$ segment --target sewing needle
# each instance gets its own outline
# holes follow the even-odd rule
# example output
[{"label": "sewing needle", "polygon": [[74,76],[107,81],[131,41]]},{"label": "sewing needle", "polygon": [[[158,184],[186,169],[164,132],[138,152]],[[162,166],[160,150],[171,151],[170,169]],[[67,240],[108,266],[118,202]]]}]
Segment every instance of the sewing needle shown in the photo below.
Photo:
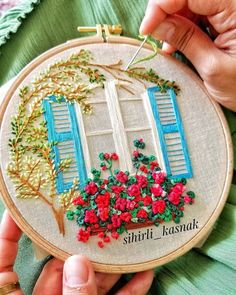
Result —
[{"label": "sewing needle", "polygon": [[148,34],[143,41],[140,46],[135,53],[128,64],[127,65],[124,70],[125,70],[126,72],[129,67],[133,62],[142,48],[146,42],[148,37]]}]

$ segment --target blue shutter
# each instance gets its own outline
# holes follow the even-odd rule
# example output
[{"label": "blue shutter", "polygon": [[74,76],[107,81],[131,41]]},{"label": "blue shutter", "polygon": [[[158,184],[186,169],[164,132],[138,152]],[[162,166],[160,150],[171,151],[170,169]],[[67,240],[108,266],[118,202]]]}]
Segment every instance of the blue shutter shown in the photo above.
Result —
[{"label": "blue shutter", "polygon": [[60,161],[61,161],[67,158],[73,159],[70,168],[65,171],[60,172],[57,176],[56,183],[58,193],[62,193],[66,190],[70,189],[73,184],[74,177],[75,178],[79,179],[80,186],[83,186],[87,177],[85,166],[81,141],[74,104],[66,102],[64,98],[60,99],[60,102],[58,102],[55,96],[51,96],[44,99],[43,103],[44,113],[48,131],[48,138],[49,142],[57,142],[57,144],[52,146],[52,151],[54,159],[55,166],[58,171]]},{"label": "blue shutter", "polygon": [[158,87],[153,87],[147,89],[156,125],[159,135],[161,147],[165,164],[167,175],[171,178],[192,178],[192,169],[188,150],[186,141],[182,122],[175,95],[173,89],[169,89],[166,93],[162,93]]}]

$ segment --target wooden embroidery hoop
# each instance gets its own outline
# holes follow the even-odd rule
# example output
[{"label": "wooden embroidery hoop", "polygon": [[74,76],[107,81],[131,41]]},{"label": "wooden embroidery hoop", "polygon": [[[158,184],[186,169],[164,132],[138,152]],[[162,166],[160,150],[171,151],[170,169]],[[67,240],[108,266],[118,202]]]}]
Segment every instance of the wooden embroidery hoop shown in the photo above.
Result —
[{"label": "wooden embroidery hoop", "polygon": [[[230,133],[225,119],[220,107],[215,102],[214,103],[204,89],[204,91],[212,103],[221,123],[225,138],[227,154],[226,156],[227,164],[227,170],[225,182],[220,200],[213,213],[198,233],[190,240],[174,251],[157,259],[150,260],[145,262],[126,265],[127,264],[104,264],[99,262],[92,262],[96,271],[112,273],[122,273],[146,270],[166,263],[182,255],[195,246],[208,234],[222,210],[227,198],[231,182],[233,167],[233,152]],[[71,40],[48,51],[30,63],[21,73],[13,84],[11,88],[8,92],[1,106],[0,112],[1,124],[2,125],[4,113],[13,94],[19,85],[30,72],[41,63],[56,54],[70,48],[81,45],[103,43],[121,43],[138,46],[140,42],[134,39],[118,36],[122,31],[120,27],[118,26],[97,25],[96,27],[89,27],[79,28],[79,32],[97,32],[95,36]],[[4,202],[10,213],[21,229],[40,247],[56,257],[65,260],[70,254],[56,247],[38,234],[23,217],[13,201],[9,193],[4,180],[2,170],[0,170],[0,187]],[[197,82],[200,87],[203,88],[197,77],[188,69],[184,65],[177,61],[175,61],[181,69],[185,71],[187,75]],[[173,60],[173,58],[166,56],[167,59]],[[116,36],[112,35],[114,34],[119,34]],[[144,47],[149,48],[149,46]]]}]

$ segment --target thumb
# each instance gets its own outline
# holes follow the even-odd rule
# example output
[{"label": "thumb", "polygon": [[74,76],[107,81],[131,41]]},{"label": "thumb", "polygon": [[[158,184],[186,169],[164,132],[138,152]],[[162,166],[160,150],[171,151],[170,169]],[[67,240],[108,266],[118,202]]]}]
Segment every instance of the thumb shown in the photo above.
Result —
[{"label": "thumb", "polygon": [[83,256],[79,255],[70,256],[66,261],[64,265],[63,276],[63,295],[97,295],[97,288],[96,284],[95,275],[91,264],[87,258]]},{"label": "thumb", "polygon": [[166,42],[180,51],[190,60],[197,70],[204,80],[209,72],[215,66],[216,62],[221,54],[222,54],[209,37],[202,30],[189,20],[184,17],[177,15],[167,17],[152,33],[153,37],[162,40]]}]

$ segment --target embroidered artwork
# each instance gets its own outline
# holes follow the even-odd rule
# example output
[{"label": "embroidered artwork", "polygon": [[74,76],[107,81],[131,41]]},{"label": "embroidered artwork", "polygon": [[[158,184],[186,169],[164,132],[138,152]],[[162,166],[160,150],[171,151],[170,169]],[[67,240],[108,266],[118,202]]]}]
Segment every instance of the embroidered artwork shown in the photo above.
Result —
[{"label": "embroidered artwork", "polygon": [[[145,149],[145,144],[142,139],[134,141],[135,150],[133,152],[132,162],[136,171],[134,175],[130,174],[129,171],[114,170],[112,167],[113,162],[118,160],[118,155],[115,153],[110,154],[106,153],[100,153],[99,157],[101,161],[101,169],[92,169],[93,178],[88,180],[85,186],[73,200],[74,210],[67,210],[67,218],[70,220],[75,220],[80,227],[77,236],[78,241],[86,243],[90,236],[97,234],[100,239],[97,244],[100,248],[104,248],[104,243],[108,243],[112,240],[109,238],[118,239],[120,235],[130,229],[148,226],[155,224],[157,226],[161,223],[173,220],[175,223],[179,223],[184,214],[184,207],[185,203],[192,204],[196,195],[191,191],[184,193],[185,189],[186,179],[169,179],[161,169],[154,155],[147,156],[143,154],[141,150]],[[101,177],[101,170],[106,172],[107,168],[110,172],[110,176],[106,178]]]},{"label": "embroidered artwork", "polygon": [[[23,199],[39,199],[51,208],[56,220],[61,234],[65,235],[64,220],[65,213],[68,219],[75,219],[80,227],[77,240],[86,242],[90,235],[98,234],[101,239],[98,246],[103,247],[110,239],[108,231],[114,239],[130,228],[160,223],[172,220],[177,223],[183,215],[184,203],[193,203],[194,193],[184,194],[186,178],[192,178],[192,170],[183,126],[177,104],[176,96],[180,90],[175,82],[160,78],[154,70],[137,67],[130,68],[126,71],[122,69],[122,60],[112,64],[101,64],[93,62],[91,52],[81,49],[78,54],[73,54],[66,60],[60,60],[38,76],[32,84],[21,89],[19,95],[21,100],[16,114],[12,121],[12,136],[9,142],[11,158],[7,171],[15,186],[17,197]],[[155,155],[145,156],[141,151],[145,146],[144,141],[136,139],[145,137],[153,143]],[[134,83],[139,83],[146,89],[144,97],[136,95]],[[104,97],[90,102],[89,97],[99,89],[104,92]],[[164,160],[164,172],[160,167],[155,156],[161,156]],[[101,161],[101,170],[91,167],[97,167],[98,153]],[[127,97],[120,97],[119,90],[127,93]],[[148,88],[145,83],[152,83],[155,87]],[[132,154],[133,140],[136,149]],[[99,125],[96,120],[97,115],[100,119]],[[112,77],[112,81],[108,81],[107,76]],[[157,154],[160,149],[163,155]],[[105,177],[100,177],[102,171]],[[130,104],[135,107],[130,109]],[[99,108],[100,114],[96,113]]]}]

